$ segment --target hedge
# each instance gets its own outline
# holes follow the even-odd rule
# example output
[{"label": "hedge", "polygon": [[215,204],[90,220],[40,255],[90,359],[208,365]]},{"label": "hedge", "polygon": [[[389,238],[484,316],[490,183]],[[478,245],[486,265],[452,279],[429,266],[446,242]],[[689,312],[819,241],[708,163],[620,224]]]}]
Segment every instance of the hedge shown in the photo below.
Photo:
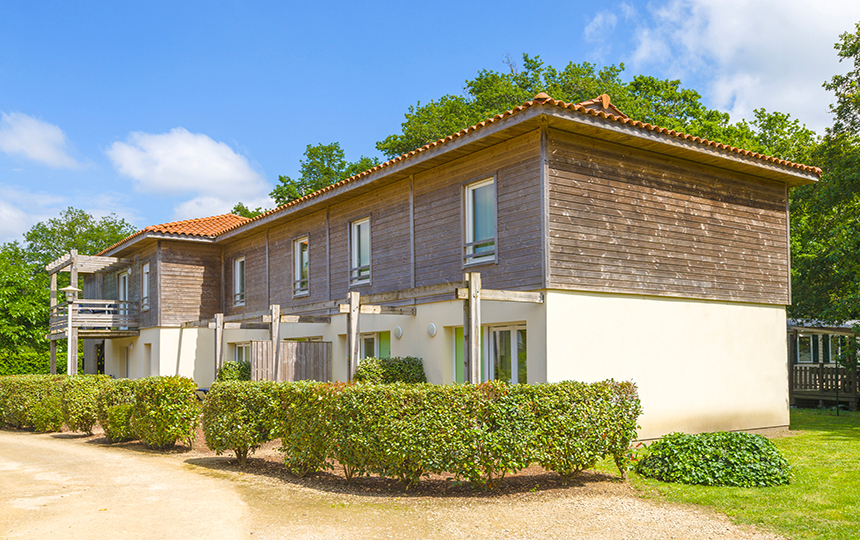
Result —
[{"label": "hedge", "polygon": [[226,450],[233,450],[241,467],[246,464],[248,454],[253,452],[263,443],[272,439],[272,430],[271,419],[275,414],[275,383],[266,381],[257,383],[233,380],[213,383],[203,404],[203,427],[207,446],[219,455]]},{"label": "hedge", "polygon": [[415,357],[397,357],[383,358],[369,357],[361,360],[357,368],[355,378],[356,382],[366,382],[374,384],[390,384],[400,382],[414,384],[427,382],[422,359]]},{"label": "hedge", "polygon": [[220,369],[217,370],[216,381],[247,381],[251,380],[251,367],[250,362],[240,361],[225,361]]},{"label": "hedge", "polygon": [[143,444],[155,449],[165,449],[173,447],[178,439],[190,447],[195,436],[200,409],[196,394],[197,387],[193,380],[178,376],[163,376],[138,379],[134,387],[135,398],[131,413],[131,428]]},{"label": "hedge", "polygon": [[[408,489],[429,473],[449,474],[483,489],[493,489],[508,474],[537,463],[569,479],[604,456],[612,456],[624,475],[623,458],[636,431],[640,407],[635,384],[611,381],[589,384],[572,382],[534,385],[509,385],[498,381],[474,385],[388,385],[303,382],[295,383],[238,383],[212,385],[219,404],[204,407],[204,426],[208,426],[207,439],[217,440],[222,450],[232,448],[240,453],[262,442],[262,437],[280,438],[286,467],[292,473],[299,476],[332,467],[333,459],[342,465],[348,480],[371,473],[400,480]],[[265,404],[260,407],[247,407],[241,402],[251,396]],[[267,398],[272,395],[273,410]]]},{"label": "hedge", "polygon": [[705,485],[747,487],[759,487],[789,484],[790,467],[772,442],[760,435],[741,432],[717,432],[692,435],[681,433],[671,433],[649,446],[646,457],[637,464],[637,473],[668,482]]},{"label": "hedge", "polygon": [[60,431],[63,425],[62,402],[63,385],[64,375],[14,375],[0,377],[0,423],[13,428],[31,428],[41,432]]},{"label": "hedge", "polygon": [[97,413],[98,421],[110,443],[127,441],[137,439],[131,425],[131,412],[134,404],[137,381],[125,379],[111,380],[100,388],[97,398]]},{"label": "hedge", "polygon": [[62,414],[65,425],[72,431],[79,431],[91,434],[94,426],[98,420],[98,396],[102,387],[109,383],[110,378],[104,375],[77,375],[64,378],[62,386]]}]

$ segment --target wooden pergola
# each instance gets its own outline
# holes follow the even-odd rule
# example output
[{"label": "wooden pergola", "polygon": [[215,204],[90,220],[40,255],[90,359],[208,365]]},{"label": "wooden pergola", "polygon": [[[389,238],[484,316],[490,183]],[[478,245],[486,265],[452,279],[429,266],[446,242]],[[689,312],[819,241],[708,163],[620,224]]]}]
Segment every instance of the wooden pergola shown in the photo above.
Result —
[{"label": "wooden pergola", "polygon": [[[92,339],[126,337],[139,335],[137,316],[137,306],[134,302],[93,298],[83,299],[78,296],[81,290],[77,288],[79,274],[89,274],[106,273],[126,268],[132,264],[133,260],[123,258],[79,255],[76,249],[46,265],[46,270],[50,275],[50,330],[46,337],[50,339],[51,365],[51,373],[56,373],[57,361],[57,341],[64,339],[68,340],[67,355],[67,374],[77,374],[78,356],[78,339]],[[70,287],[63,289],[66,294],[65,302],[58,302],[58,276],[59,272],[68,272],[70,276]],[[89,295],[96,296],[91,291]]]}]

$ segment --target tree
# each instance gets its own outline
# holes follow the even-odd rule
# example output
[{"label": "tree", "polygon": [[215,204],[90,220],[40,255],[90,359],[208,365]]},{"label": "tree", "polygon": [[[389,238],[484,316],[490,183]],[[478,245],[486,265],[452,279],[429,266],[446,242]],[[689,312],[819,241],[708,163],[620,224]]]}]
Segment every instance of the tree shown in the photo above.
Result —
[{"label": "tree", "polygon": [[827,89],[834,92],[836,97],[836,103],[831,106],[831,112],[836,116],[832,131],[835,134],[847,133],[860,134],[860,21],[855,26],[855,33],[846,32],[840,35],[840,41],[835,44],[834,48],[838,51],[839,61],[849,60],[853,61],[853,69],[844,75],[836,75],[822,85]]},{"label": "tree", "polygon": [[269,210],[264,208],[259,207],[253,210],[244,205],[242,202],[238,202],[231,210],[230,213],[240,216],[248,218],[252,218],[262,214]]},{"label": "tree", "polygon": [[305,157],[300,163],[301,176],[295,180],[287,176],[279,176],[279,183],[270,194],[278,206],[282,205],[324,188],[339,181],[350,177],[379,164],[378,158],[361,157],[355,162],[346,162],[344,152],[339,143],[334,142],[329,144],[307,145],[304,155]]}]

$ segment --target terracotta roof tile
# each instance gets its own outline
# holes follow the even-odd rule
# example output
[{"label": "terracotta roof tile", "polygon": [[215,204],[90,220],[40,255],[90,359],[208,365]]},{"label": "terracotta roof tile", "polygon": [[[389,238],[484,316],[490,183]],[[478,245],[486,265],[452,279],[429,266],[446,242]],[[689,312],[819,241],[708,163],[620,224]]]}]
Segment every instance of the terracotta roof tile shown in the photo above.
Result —
[{"label": "terracotta roof tile", "polygon": [[534,99],[479,123],[465,128],[458,132],[401,155],[355,175],[262,214],[242,223],[238,223],[223,230],[219,234],[225,233],[316,197],[385,168],[442,145],[499,121],[519,113],[533,106],[554,106],[629,125],[642,130],[655,132],[691,141],[704,146],[708,146],[819,175],[823,172],[818,168],[764,155],[724,144],[630,119],[613,105],[609,96],[604,94],[594,99],[575,104],[553,99],[547,94],[540,92]]},{"label": "terracotta roof tile", "polygon": [[149,232],[187,236],[206,237],[215,238],[218,234],[247,222],[248,218],[232,214],[226,214],[210,217],[185,220],[149,226],[127,237],[102,251],[98,255],[108,252],[132,239]]}]

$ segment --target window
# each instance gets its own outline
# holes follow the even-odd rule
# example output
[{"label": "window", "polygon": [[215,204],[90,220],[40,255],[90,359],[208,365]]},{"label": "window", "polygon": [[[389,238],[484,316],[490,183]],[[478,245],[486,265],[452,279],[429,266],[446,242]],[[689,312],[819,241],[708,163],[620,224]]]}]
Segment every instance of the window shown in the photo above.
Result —
[{"label": "window", "polygon": [[233,278],[234,290],[234,306],[241,306],[245,305],[245,258],[241,257],[234,261],[234,274]]},{"label": "window", "polygon": [[150,263],[146,262],[142,267],[141,276],[141,310],[148,310],[150,306]]},{"label": "window", "polygon": [[309,294],[309,238],[305,236],[294,241],[294,296],[300,296]]},{"label": "window", "polygon": [[376,357],[377,358],[385,358],[390,357],[390,332],[378,332],[376,333],[368,333],[360,334],[359,338],[360,342],[360,358]]},{"label": "window", "polygon": [[465,186],[465,229],[464,264],[475,264],[495,261],[496,226],[495,179],[488,179]]},{"label": "window", "polygon": [[351,286],[366,284],[370,282],[371,272],[371,259],[370,250],[371,246],[370,217],[351,222],[351,258],[350,281]]},{"label": "window", "polygon": [[491,372],[491,378],[515,384],[527,384],[527,335],[525,326],[513,326],[511,327],[491,327],[489,333],[490,356],[489,361]]},{"label": "window", "polygon": [[250,363],[251,359],[251,343],[239,343],[235,345],[235,349],[234,360],[237,362]]}]

